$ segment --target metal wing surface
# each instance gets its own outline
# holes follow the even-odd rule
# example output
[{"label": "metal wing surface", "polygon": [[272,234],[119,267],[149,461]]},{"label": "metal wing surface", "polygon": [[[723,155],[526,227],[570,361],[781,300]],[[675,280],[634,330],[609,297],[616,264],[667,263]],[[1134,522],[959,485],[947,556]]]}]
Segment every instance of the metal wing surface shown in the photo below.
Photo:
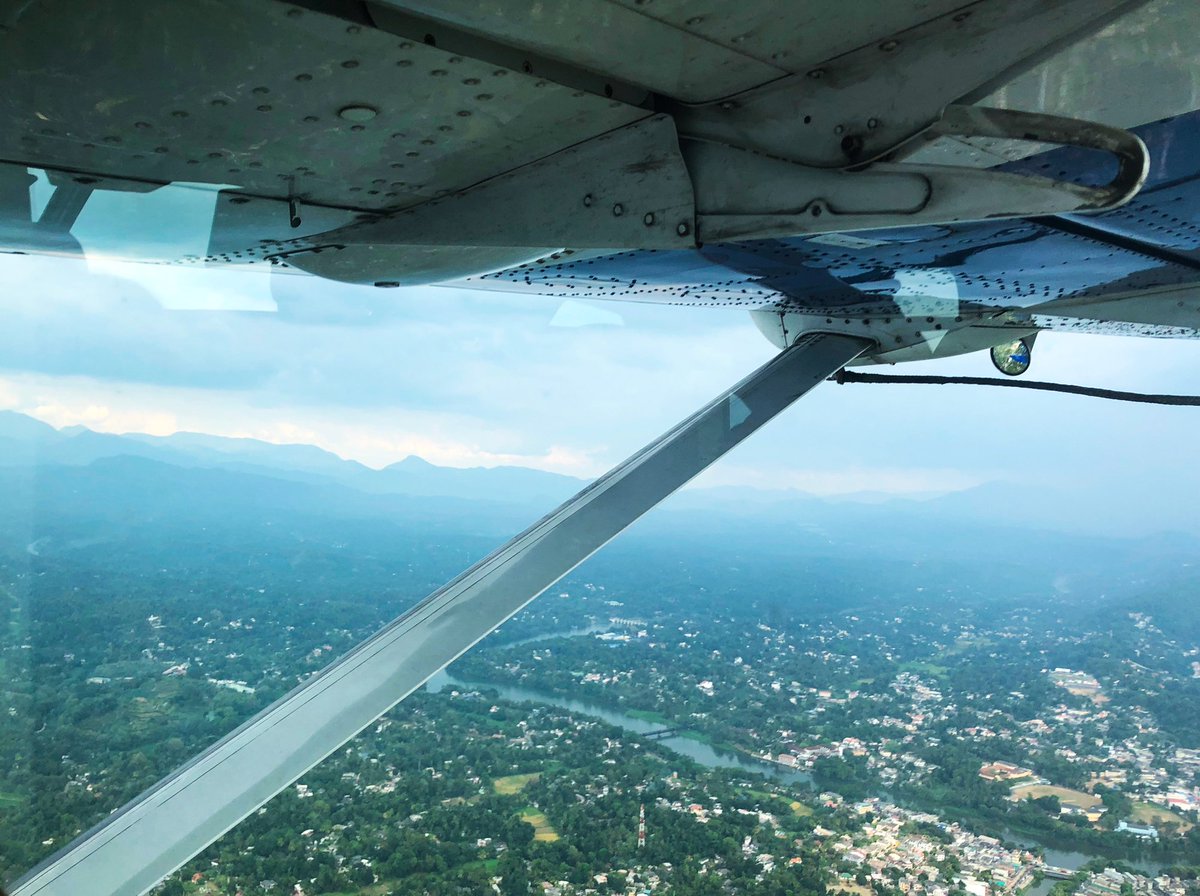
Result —
[{"label": "metal wing surface", "polygon": [[[184,264],[274,266],[363,283],[428,282],[509,266],[562,247],[623,249],[694,248],[724,233],[746,236],[860,228],[873,220],[908,224],[1112,205],[1136,191],[1141,151],[1117,129],[1069,128],[1067,138],[1122,153],[1130,169],[1104,200],[1063,183],[973,177],[967,171],[861,170],[917,137],[942,129],[959,156],[978,151],[997,124],[946,113],[1050,59],[1040,76],[1061,102],[1022,107],[1123,122],[1129,111],[1121,97],[1098,108],[1075,83],[1082,62],[1054,55],[1100,29],[1098,40],[1152,47],[1161,36],[1119,16],[1143,5],[1142,0],[872,0],[847,11],[827,4],[660,0],[596,0],[550,5],[519,0],[394,2],[205,0],[146,3],[117,0],[6,0],[0,10],[0,245],[12,251],[107,255]],[[730,228],[728,195],[748,179],[792,203],[788,214]],[[1062,125],[1023,117],[998,126],[1003,131],[1061,133]],[[37,192],[61,193],[47,215]],[[1110,53],[1111,69],[1125,73],[1125,56]],[[1178,81],[1185,58],[1161,81]]]},{"label": "metal wing surface", "polygon": [[[936,324],[938,331],[981,320],[989,328],[1045,328],[1138,335],[1192,337],[1200,335],[1200,160],[1194,148],[1200,140],[1200,111],[1175,117],[1134,129],[1148,147],[1151,165],[1141,193],[1123,207],[1093,216],[1071,215],[713,244],[691,251],[567,255],[476,278],[478,285],[568,297],[746,308],[764,321],[795,314],[817,329],[838,328],[861,333],[878,324],[917,320],[908,328],[915,339]],[[1082,183],[1099,183],[1111,176],[1111,162],[1094,152],[1061,148],[1004,165],[1007,170],[1035,174],[1047,171]]]},{"label": "metal wing surface", "polygon": [[365,211],[403,208],[486,179],[649,115],[655,94],[690,102],[712,100],[766,83],[957,8],[960,0],[888,0],[847,18],[807,4],[658,2],[651,5],[591,0],[561,4],[511,2],[301,3],[207,0],[153,4],[120,0],[35,2],[7,2],[1,10],[0,158],[34,166],[144,182],[238,184],[244,193]]}]

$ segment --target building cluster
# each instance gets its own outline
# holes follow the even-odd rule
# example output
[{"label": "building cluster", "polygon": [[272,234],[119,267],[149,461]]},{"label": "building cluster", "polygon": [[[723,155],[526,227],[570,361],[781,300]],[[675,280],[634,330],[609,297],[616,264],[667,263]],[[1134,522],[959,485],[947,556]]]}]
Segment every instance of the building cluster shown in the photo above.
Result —
[{"label": "building cluster", "polygon": [[1008,781],[1026,779],[1034,776],[1033,770],[1010,763],[1001,761],[983,764],[978,775],[982,778],[991,781]]},{"label": "building cluster", "polygon": [[1007,848],[994,838],[972,834],[956,824],[945,824],[935,815],[909,811],[876,799],[854,803],[853,810],[872,817],[858,833],[842,835],[832,842],[832,848],[855,871],[853,876],[864,875],[868,881],[895,887],[905,893],[944,896],[961,889],[976,896],[985,896],[997,890],[1016,892],[1031,884],[1041,865],[1034,855],[1024,850]]},{"label": "building cluster", "polygon": [[1186,891],[1183,882],[1178,879],[1165,876],[1151,877],[1108,868],[1103,871],[1089,874],[1076,891],[1076,896],[1127,896],[1130,892],[1136,896],[1184,896]]}]

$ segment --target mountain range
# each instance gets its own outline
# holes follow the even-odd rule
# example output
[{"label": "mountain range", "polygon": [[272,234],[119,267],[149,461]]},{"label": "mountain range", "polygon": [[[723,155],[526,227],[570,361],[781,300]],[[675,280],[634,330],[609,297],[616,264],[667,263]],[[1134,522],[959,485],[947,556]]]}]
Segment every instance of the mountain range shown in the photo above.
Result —
[{"label": "mountain range", "polygon": [[[77,480],[81,470],[92,468],[114,488],[136,488],[139,475],[146,481],[169,481],[168,469],[193,471],[190,480],[220,471],[220,486],[273,494],[320,503],[335,499],[343,505],[433,513],[444,519],[482,504],[506,507],[503,518],[531,521],[579,491],[588,481],[546,471],[510,466],[465,469],[436,466],[414,455],[377,470],[311,445],[270,443],[258,440],[182,432],[166,436],[99,433],[78,425],[59,429],[14,411],[0,411],[0,472],[38,471],[43,482],[52,475]],[[824,498],[792,490],[771,491],[728,487],[687,489],[668,500],[654,518],[670,519],[669,526],[693,528],[715,517],[811,530],[849,526],[885,527],[896,535],[907,526],[968,524],[977,528],[1035,531],[1052,530],[1085,536],[1142,537],[1172,532],[1200,536],[1200,513],[1187,501],[1167,501],[1141,492],[1133,483],[1094,482],[1062,482],[1051,489],[997,481],[931,498],[861,495]],[[284,488],[282,482],[307,488]]]},{"label": "mountain range", "polygon": [[537,501],[544,505],[561,502],[587,484],[585,480],[548,472],[518,467],[505,467],[464,469],[435,466],[414,455],[377,470],[311,445],[291,444],[280,445],[247,438],[232,438],[183,432],[167,436],[98,433],[78,425],[58,430],[34,418],[11,411],[0,411],[0,467],[86,466],[102,459],[132,456],[177,467],[218,469],[319,485],[337,484],[372,494],[398,494],[520,504]]}]

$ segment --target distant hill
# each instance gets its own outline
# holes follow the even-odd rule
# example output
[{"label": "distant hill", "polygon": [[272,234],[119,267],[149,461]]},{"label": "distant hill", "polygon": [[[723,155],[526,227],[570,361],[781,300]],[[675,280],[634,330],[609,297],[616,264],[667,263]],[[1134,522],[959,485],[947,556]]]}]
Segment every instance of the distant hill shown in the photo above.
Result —
[{"label": "distant hill", "polygon": [[[585,486],[586,480],[539,470],[508,466],[463,469],[437,466],[414,455],[377,470],[309,444],[273,444],[260,440],[181,432],[168,436],[99,434],[79,425],[58,430],[28,416],[0,410],[0,469],[48,469],[54,467],[84,467],[105,459],[138,458],[178,468],[219,470],[327,488],[342,487],[363,494],[499,504],[522,508],[527,522],[556,506]],[[665,512],[680,512],[671,524],[681,530],[709,525],[708,514],[731,520],[748,519],[794,529],[818,531],[856,526],[889,526],[898,541],[906,542],[904,527],[917,531],[966,525],[978,529],[1032,532],[1053,530],[1093,537],[1141,536],[1172,531],[1200,536],[1200,517],[1190,502],[1150,500],[1134,480],[1109,482],[1075,481],[1057,483],[1053,489],[997,481],[940,496],[902,497],[875,493],[822,498],[792,490],[775,491],[728,487],[687,489],[665,502]]]},{"label": "distant hill", "polygon": [[186,432],[166,436],[102,434],[77,426],[59,431],[30,417],[6,410],[0,413],[0,466],[84,466],[105,458],[138,457],[176,466],[221,469],[314,484],[337,484],[376,494],[399,494],[521,504],[536,502],[548,508],[575,494],[587,481],[554,473],[517,467],[459,469],[436,466],[413,456],[377,471],[312,445],[294,444],[279,445],[249,438],[230,438]]},{"label": "distant hill", "polygon": [[[400,556],[422,556],[447,578],[510,538],[582,486],[582,480],[523,468],[443,469],[413,456],[378,471],[310,446],[186,434],[164,437],[106,435],[75,427],[60,431],[18,414],[0,414],[0,525],[0,553],[17,562],[145,553],[188,566],[198,575],[233,552],[248,563],[285,562],[296,556],[336,558],[346,549],[374,564]],[[1147,590],[1178,581],[1185,591],[1193,587],[1200,539],[1188,534],[1116,538],[1055,529],[1050,520],[1070,521],[1071,507],[1055,509],[1056,496],[996,483],[929,500],[831,501],[796,492],[720,488],[685,491],[668,500],[592,561],[614,581],[649,591],[683,570],[702,590],[713,575],[742,582],[757,596],[794,592],[836,594],[849,607],[887,589],[971,599],[1063,597],[1103,613],[1119,599],[1122,613],[1145,606],[1167,615],[1157,602],[1180,589]],[[441,581],[429,573],[428,588]]]}]

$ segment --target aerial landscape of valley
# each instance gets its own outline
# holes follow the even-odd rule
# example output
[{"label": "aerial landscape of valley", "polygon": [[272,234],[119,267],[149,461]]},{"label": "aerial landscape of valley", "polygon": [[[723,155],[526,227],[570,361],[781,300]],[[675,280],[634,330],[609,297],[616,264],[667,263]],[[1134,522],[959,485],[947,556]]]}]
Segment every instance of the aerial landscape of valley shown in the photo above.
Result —
[{"label": "aerial landscape of valley", "polygon": [[760,0],[162,0],[0,0],[0,671],[0,896],[1200,896],[1200,0],[876,0],[851,4]]},{"label": "aerial landscape of valley", "polygon": [[[984,489],[928,500],[838,500],[696,488],[676,496],[164,882],[163,894],[748,894],[1180,896],[1200,888],[1200,570],[1194,533],[1091,537],[1029,523],[1017,510],[1022,496]],[[0,881],[13,880],[294,687],[583,485],[565,476],[517,468],[445,469],[414,458],[374,471],[313,448],[181,434],[163,438],[53,428],[20,414],[0,413],[0,502],[16,511],[0,516],[0,688]]]}]

